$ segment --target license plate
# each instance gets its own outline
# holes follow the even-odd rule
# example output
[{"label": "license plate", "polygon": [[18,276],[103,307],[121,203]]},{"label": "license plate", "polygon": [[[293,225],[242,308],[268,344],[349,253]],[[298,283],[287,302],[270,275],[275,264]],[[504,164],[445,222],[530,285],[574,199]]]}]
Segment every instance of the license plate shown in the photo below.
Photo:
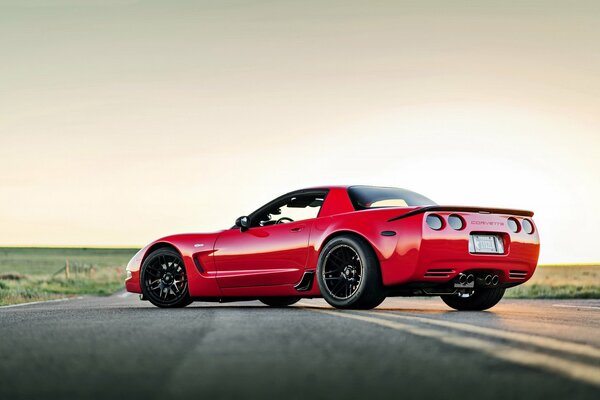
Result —
[{"label": "license plate", "polygon": [[502,238],[496,235],[472,234],[470,238],[471,238],[469,245],[469,250],[471,253],[494,254],[504,254],[504,248]]}]

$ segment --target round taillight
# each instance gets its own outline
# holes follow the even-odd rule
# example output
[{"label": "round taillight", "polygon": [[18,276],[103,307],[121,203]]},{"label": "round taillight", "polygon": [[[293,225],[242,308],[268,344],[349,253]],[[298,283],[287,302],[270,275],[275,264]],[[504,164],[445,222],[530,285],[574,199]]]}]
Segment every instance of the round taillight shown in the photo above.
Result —
[{"label": "round taillight", "polygon": [[507,224],[509,228],[512,232],[516,233],[520,231],[520,225],[518,221],[514,218],[510,217],[512,218],[508,218],[507,223]]},{"label": "round taillight", "polygon": [[465,224],[463,218],[458,215],[454,214],[453,214],[448,217],[448,223],[452,228],[456,230],[460,230],[464,228]]},{"label": "round taillight", "polygon": [[534,229],[533,225],[531,221],[527,219],[524,219],[522,222],[523,229],[525,233],[530,234],[532,234],[534,230]]},{"label": "round taillight", "polygon": [[441,217],[437,215],[433,214],[427,216],[426,221],[427,225],[432,229],[434,230],[438,230],[442,229],[443,225],[443,221]]}]

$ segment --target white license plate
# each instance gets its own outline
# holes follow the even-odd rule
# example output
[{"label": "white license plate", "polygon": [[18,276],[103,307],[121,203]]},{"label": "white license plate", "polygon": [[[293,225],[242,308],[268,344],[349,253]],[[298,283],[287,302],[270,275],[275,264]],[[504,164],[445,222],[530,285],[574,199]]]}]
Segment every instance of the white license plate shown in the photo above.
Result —
[{"label": "white license plate", "polygon": [[504,248],[502,238],[496,235],[472,234],[470,238],[469,245],[469,251],[472,253],[495,254],[504,254]]}]

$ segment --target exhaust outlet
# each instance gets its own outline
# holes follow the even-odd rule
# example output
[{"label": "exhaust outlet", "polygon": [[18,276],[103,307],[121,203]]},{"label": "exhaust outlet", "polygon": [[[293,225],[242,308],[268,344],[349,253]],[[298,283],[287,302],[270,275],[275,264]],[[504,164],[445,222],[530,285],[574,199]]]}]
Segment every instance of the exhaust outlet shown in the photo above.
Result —
[{"label": "exhaust outlet", "polygon": [[469,274],[466,279],[466,282],[469,284],[473,283],[475,279],[474,275],[473,274]]},{"label": "exhaust outlet", "polygon": [[498,275],[495,275],[493,276],[491,281],[492,285],[496,286],[499,282],[499,278]]},{"label": "exhaust outlet", "polygon": [[460,273],[458,276],[458,281],[459,283],[464,285],[467,281],[467,276],[464,274]]},{"label": "exhaust outlet", "polygon": [[484,279],[484,283],[487,285],[491,285],[493,280],[492,276],[490,275],[486,275]]}]

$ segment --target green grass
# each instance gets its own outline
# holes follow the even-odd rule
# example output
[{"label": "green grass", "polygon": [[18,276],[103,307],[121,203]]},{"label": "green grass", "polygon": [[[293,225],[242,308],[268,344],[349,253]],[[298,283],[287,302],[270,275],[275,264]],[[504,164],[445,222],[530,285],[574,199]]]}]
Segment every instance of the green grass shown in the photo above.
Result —
[{"label": "green grass", "polygon": [[125,266],[138,249],[128,248],[41,248],[19,247],[0,247],[0,274],[10,272],[14,272],[32,275],[44,275],[53,273],[63,267],[67,258],[71,263],[88,264],[93,265],[98,268],[120,266]]},{"label": "green grass", "polygon": [[[110,295],[123,287],[125,276],[125,266],[138,249],[66,248],[0,248],[0,305],[46,300],[81,295]],[[69,264],[69,276],[67,277],[64,269],[67,259]]]},{"label": "green grass", "polygon": [[570,265],[544,265],[538,266],[534,275],[529,281],[521,285],[507,290],[506,297],[513,298],[523,298],[588,299],[592,298],[596,299],[600,299],[600,265],[596,264],[574,264]]},{"label": "green grass", "polygon": [[540,284],[534,284],[530,285],[522,285],[509,289],[506,293],[506,298],[521,298],[556,299],[596,299],[600,298],[600,285],[579,286],[570,284],[553,286]]}]

